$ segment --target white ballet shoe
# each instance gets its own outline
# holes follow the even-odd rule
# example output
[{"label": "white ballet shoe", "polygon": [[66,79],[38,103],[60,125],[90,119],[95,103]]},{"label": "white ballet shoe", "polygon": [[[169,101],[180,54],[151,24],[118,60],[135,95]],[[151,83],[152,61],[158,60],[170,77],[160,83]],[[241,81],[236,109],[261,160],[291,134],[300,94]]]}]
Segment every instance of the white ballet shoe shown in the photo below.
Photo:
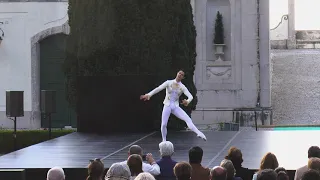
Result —
[{"label": "white ballet shoe", "polygon": [[200,134],[198,134],[197,137],[203,139],[205,141],[207,141],[206,136],[202,133]]}]

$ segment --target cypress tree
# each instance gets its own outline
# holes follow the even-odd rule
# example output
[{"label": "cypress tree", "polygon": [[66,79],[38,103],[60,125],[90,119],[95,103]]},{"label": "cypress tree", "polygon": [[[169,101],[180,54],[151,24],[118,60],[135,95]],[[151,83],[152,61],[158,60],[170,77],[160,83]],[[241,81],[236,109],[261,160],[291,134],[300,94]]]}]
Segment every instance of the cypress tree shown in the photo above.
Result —
[{"label": "cypress tree", "polygon": [[224,44],[224,30],[223,19],[222,14],[218,11],[216,15],[215,25],[214,40],[214,44]]},{"label": "cypress tree", "polygon": [[[178,70],[183,69],[187,76],[183,82],[195,98],[190,105],[184,108],[189,116],[195,108],[197,103],[196,90],[193,80],[196,53],[195,44],[196,34],[190,0],[95,0],[85,1],[69,0],[69,23],[71,31],[67,41],[67,58],[65,61],[66,86],[68,91],[67,98],[71,104],[76,105],[77,93],[76,86],[77,76],[99,76],[122,75],[149,75],[154,77],[154,83],[149,85],[153,87],[160,84],[165,80],[173,78],[176,74]],[[156,105],[159,110],[158,119],[156,124],[160,124],[161,118],[163,96],[157,96],[151,101],[156,101]],[[185,127],[184,121],[174,121],[173,126]]]}]

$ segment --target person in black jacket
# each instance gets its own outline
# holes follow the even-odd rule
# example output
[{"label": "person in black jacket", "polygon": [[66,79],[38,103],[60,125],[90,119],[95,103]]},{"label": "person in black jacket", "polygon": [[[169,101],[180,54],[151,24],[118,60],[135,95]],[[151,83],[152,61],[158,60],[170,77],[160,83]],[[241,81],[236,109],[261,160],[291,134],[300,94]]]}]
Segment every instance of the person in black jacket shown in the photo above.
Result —
[{"label": "person in black jacket", "polygon": [[242,159],[242,154],[241,150],[235,147],[231,147],[228,152],[227,156],[225,156],[225,159],[231,160],[233,164],[236,171],[235,177],[240,177],[244,180],[252,180],[252,172],[247,168],[242,167],[243,157]]}]

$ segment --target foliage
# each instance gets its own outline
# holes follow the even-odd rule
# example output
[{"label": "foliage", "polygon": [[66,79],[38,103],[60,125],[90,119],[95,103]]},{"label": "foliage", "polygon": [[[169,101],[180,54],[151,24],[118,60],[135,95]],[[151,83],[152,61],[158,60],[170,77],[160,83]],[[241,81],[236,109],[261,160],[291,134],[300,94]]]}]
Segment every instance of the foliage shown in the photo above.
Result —
[{"label": "foliage", "polygon": [[[164,1],[154,0],[98,0],[82,1],[70,0],[68,13],[69,15],[70,34],[67,41],[67,58],[64,63],[65,67],[67,94],[67,98],[70,103],[75,106],[77,101],[77,78],[80,76],[99,76],[122,75],[150,75],[155,76],[155,84],[160,85],[165,79],[173,79],[179,69],[184,69],[188,77],[183,81],[193,95],[195,100],[186,109],[189,115],[195,107],[197,102],[196,93],[196,88],[193,82],[193,78],[195,67],[196,49],[196,33],[190,0],[168,0]],[[162,111],[162,105],[160,101],[158,107],[160,114]],[[159,113],[159,120],[162,118]]]},{"label": "foliage", "polygon": [[[39,143],[44,141],[49,140],[48,131],[49,130],[17,130],[17,148],[20,149]],[[0,150],[0,154],[3,154],[8,153],[13,151],[13,141],[14,143],[13,134],[13,130],[5,130],[1,129],[0,132],[0,145],[1,143]],[[52,138],[54,138],[62,136],[76,131],[74,130],[52,130]]]},{"label": "foliage", "polygon": [[214,44],[224,44],[224,30],[223,19],[222,14],[218,11],[216,15],[215,25],[214,40]]}]

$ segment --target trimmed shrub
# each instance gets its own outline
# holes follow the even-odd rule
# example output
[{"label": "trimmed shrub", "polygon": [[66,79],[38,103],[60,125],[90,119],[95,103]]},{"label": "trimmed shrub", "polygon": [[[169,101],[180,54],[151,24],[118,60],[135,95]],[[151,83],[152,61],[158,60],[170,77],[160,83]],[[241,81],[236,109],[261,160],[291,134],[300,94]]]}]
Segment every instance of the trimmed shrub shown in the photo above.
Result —
[{"label": "trimmed shrub", "polygon": [[[123,75],[150,75],[155,76],[154,85],[158,85],[168,79],[173,79],[179,69],[184,69],[188,76],[183,82],[194,96],[194,100],[189,107],[184,108],[190,116],[192,110],[195,109],[197,103],[196,90],[193,80],[196,53],[195,45],[196,34],[190,0],[168,0],[164,1],[160,0],[116,0],[98,0],[82,1],[70,0],[68,13],[71,30],[67,42],[67,58],[65,61],[66,86],[68,92],[66,97],[70,103],[76,106],[77,98],[77,76],[98,76]],[[156,124],[160,124],[162,108],[162,100],[158,100],[159,104],[156,108],[159,109],[158,119]],[[180,126],[185,127],[185,123],[181,121],[177,121],[175,127]]]},{"label": "trimmed shrub", "polygon": [[[49,140],[49,134],[48,130],[17,130],[17,150],[20,149],[39,143]],[[5,154],[13,151],[14,149],[14,145],[13,130],[0,130],[0,145],[1,143],[0,150],[0,154]],[[70,133],[75,132],[75,130],[52,130],[52,138],[54,138],[69,134]]]},{"label": "trimmed shrub", "polygon": [[216,15],[215,25],[214,40],[214,44],[224,44],[224,30],[223,19],[222,14],[218,11]]}]

